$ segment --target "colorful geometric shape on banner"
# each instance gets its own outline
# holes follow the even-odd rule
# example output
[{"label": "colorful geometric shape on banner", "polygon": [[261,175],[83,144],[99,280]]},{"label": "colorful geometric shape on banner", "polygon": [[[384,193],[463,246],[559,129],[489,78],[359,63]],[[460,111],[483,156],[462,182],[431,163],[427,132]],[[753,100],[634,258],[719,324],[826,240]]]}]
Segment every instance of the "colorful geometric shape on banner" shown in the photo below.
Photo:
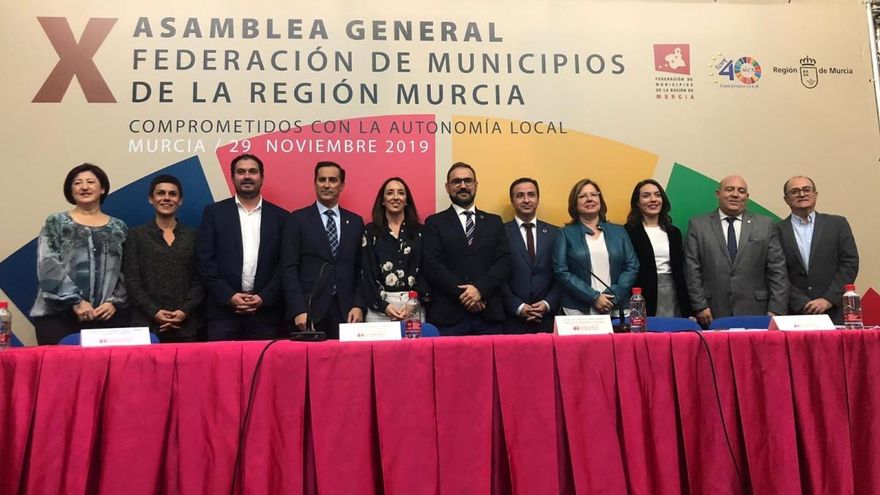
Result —
[{"label": "colorful geometric shape on banner", "polygon": [[[607,205],[609,221],[623,223],[629,210],[629,200],[634,183],[653,176],[658,158],[656,154],[619,142],[566,128],[562,122],[537,122],[458,116],[453,119],[476,129],[482,123],[484,132],[455,134],[453,138],[452,162],[462,161],[473,165],[476,170],[479,184],[477,203],[481,209],[501,213],[506,219],[514,216],[509,201],[509,184],[518,177],[531,177],[539,182],[542,200],[539,213],[541,219],[560,225],[571,220],[567,211],[567,200],[571,187],[582,178],[591,178],[600,185]],[[492,131],[493,123],[497,123],[499,132],[485,132],[487,121]]]},{"label": "colorful geometric shape on banner", "polygon": [[[203,209],[213,199],[198,157],[192,157],[157,171],[110,193],[102,206],[102,210],[109,215],[122,219],[130,227],[143,224],[153,219],[155,214],[151,205],[147,202],[148,188],[153,177],[160,174],[171,174],[179,178],[184,186],[185,193],[184,202],[178,213],[178,217],[182,223],[195,227],[199,225]],[[33,304],[38,288],[36,272],[37,238],[34,238],[5,259],[0,264],[0,287],[23,314],[28,314]]]},{"label": "colorful geometric shape on banner", "polygon": [[[713,179],[683,165],[675,162],[666,187],[666,192],[673,209],[669,212],[673,219],[673,224],[686,234],[689,221],[692,217],[709,213],[718,208],[718,201],[715,193],[721,179]],[[750,198],[747,202],[747,211],[769,217],[775,222],[781,219],[769,210]]]},{"label": "colorful geometric shape on banner", "polygon": [[318,161],[334,161],[345,169],[347,187],[339,199],[342,206],[359,214],[369,223],[377,191],[386,178],[396,176],[405,180],[417,202],[422,218],[435,210],[435,173],[436,151],[434,134],[428,131],[427,123],[434,123],[435,115],[386,115],[329,121],[306,122],[288,132],[276,132],[259,135],[217,149],[216,154],[231,194],[234,193],[229,167],[233,158],[244,153],[254,154],[263,161],[265,174],[262,193],[266,199],[288,210],[298,209],[315,202],[314,167]]}]

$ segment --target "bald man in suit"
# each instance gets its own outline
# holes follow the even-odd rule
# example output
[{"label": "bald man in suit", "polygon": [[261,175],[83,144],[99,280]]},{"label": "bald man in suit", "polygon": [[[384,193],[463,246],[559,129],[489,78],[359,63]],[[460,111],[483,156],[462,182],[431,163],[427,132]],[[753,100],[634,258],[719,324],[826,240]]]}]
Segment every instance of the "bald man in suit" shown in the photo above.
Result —
[{"label": "bald man in suit", "polygon": [[716,192],[719,208],[710,214],[694,217],[689,223],[686,246],[685,275],[689,293],[696,317],[702,326],[707,327],[715,318],[742,315],[785,314],[788,304],[789,283],[785,266],[785,259],[776,229],[770,218],[747,212],[748,187],[743,177],[732,176],[722,179]]},{"label": "bald man in suit", "polygon": [[852,231],[845,217],[815,212],[818,195],[818,191],[813,180],[804,176],[795,176],[786,181],[783,188],[785,200],[791,210],[791,215],[779,222],[776,226],[786,259],[786,265],[791,287],[788,303],[789,312],[793,314],[828,314],[835,324],[843,324],[841,302],[845,285],[854,283],[858,273],[859,255]]}]

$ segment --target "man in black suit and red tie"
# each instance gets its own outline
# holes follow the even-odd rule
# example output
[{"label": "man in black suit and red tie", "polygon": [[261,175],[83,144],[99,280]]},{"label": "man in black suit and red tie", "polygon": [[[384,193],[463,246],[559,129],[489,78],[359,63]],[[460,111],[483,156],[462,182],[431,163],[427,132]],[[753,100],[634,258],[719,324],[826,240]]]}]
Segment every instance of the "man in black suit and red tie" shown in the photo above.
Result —
[{"label": "man in black suit and red tie", "polygon": [[503,327],[504,311],[501,288],[506,283],[510,268],[510,251],[502,220],[499,216],[479,210],[474,205],[478,185],[474,168],[463,162],[457,162],[447,172],[446,189],[452,203],[450,208],[428,217],[425,224],[423,266],[433,292],[433,298],[426,320],[436,325],[442,335],[467,335],[500,333]]},{"label": "man in black suit and red tie", "polygon": [[506,333],[524,333],[553,332],[554,316],[558,311],[560,302],[552,262],[553,245],[558,231],[557,227],[537,219],[537,212],[540,198],[539,187],[536,180],[529,178],[519,178],[512,183],[509,190],[510,199],[515,212],[515,218],[504,225],[511,250],[511,268],[508,280],[502,287],[505,308],[507,317],[504,328]]},{"label": "man in black suit and red tie", "polygon": [[325,332],[329,338],[339,338],[339,323],[354,323],[363,321],[364,302],[360,285],[361,242],[364,225],[359,215],[339,207],[338,201],[345,184],[345,170],[336,162],[322,161],[317,163],[314,172],[314,182],[317,199],[315,203],[291,213],[286,222],[282,245],[282,279],[286,302],[286,318],[299,330],[306,330],[309,320],[313,321],[315,330]]},{"label": "man in black suit and red tie", "polygon": [[234,197],[208,205],[204,211],[198,237],[196,260],[199,273],[203,279],[206,287],[205,309],[207,340],[273,339],[277,336],[282,323],[284,304],[281,295],[281,282],[279,268],[281,234],[287,211],[261,198],[261,188],[264,178],[263,162],[256,155],[244,154],[231,161],[231,172],[235,193]]}]

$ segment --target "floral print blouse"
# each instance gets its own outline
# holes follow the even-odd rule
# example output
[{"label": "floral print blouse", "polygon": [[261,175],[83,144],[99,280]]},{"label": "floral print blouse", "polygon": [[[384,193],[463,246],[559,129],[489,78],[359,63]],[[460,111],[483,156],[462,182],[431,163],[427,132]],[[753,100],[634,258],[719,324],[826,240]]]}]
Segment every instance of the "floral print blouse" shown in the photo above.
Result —
[{"label": "floral print blouse", "polygon": [[128,231],[126,224],[113,216],[105,226],[91,227],[76,223],[67,212],[49,215],[38,239],[37,269],[39,282],[39,291],[30,315],[36,317],[57,314],[70,309],[82,300],[88,300],[95,308],[106,301],[118,306],[123,306],[127,298],[121,274],[123,247]]},{"label": "floral print blouse", "polygon": [[362,241],[362,251],[363,283],[365,300],[369,309],[384,312],[388,305],[384,298],[386,292],[397,292],[415,290],[419,292],[420,297],[424,296],[420,287],[424,289],[420,274],[422,255],[422,232],[411,230],[404,222],[396,239],[389,228],[377,234],[373,222],[366,226]]}]

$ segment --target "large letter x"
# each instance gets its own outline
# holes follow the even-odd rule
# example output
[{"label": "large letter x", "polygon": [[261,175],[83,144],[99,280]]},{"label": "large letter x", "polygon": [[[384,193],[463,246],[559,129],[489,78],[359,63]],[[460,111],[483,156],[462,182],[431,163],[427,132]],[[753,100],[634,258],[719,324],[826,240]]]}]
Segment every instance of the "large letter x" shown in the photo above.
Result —
[{"label": "large letter x", "polygon": [[95,103],[114,103],[117,102],[92,59],[116,22],[117,18],[90,18],[78,44],[75,39],[66,18],[60,17],[38,17],[39,22],[59,57],[58,62],[31,102],[61,102],[75,74],[88,102]]}]

